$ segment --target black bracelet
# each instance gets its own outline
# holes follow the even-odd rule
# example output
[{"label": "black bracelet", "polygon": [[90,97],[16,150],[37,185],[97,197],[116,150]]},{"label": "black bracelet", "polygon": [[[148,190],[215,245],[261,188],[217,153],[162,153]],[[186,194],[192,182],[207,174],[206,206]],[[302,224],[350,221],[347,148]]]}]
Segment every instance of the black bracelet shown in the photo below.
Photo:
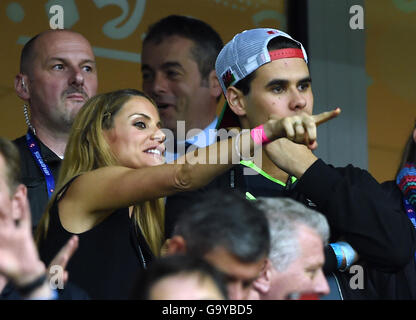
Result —
[{"label": "black bracelet", "polygon": [[26,296],[36,289],[43,285],[47,279],[47,277],[46,273],[43,273],[42,275],[37,278],[33,281],[23,286],[16,286],[16,288],[20,295],[25,296]]}]

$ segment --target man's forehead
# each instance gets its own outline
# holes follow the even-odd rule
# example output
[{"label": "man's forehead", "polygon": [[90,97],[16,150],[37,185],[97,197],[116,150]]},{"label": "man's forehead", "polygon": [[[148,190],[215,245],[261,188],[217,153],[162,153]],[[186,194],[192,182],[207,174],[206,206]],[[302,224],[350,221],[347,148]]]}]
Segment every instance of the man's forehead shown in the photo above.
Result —
[{"label": "man's forehead", "polygon": [[41,34],[35,43],[35,47],[34,47],[36,54],[45,58],[53,56],[57,54],[66,55],[70,55],[75,53],[84,54],[92,60],[94,60],[94,57],[91,46],[86,38],[79,34],[74,32],[64,30],[62,31],[52,32],[48,32]]},{"label": "man's forehead", "polygon": [[251,280],[257,277],[264,263],[265,258],[258,261],[250,262],[244,262],[239,259],[225,248],[218,246],[210,252],[206,254],[204,258],[231,279],[238,280]]},{"label": "man's forehead", "polygon": [[299,240],[301,247],[302,253],[302,257],[305,262],[312,264],[318,264],[324,262],[324,252],[323,243],[321,238],[317,231],[305,225],[300,225],[298,230],[299,234]]},{"label": "man's forehead", "polygon": [[144,44],[143,48],[142,63],[149,65],[156,65],[163,66],[164,63],[169,62],[178,62],[180,63],[183,58],[187,59],[194,60],[194,58],[191,53],[191,49],[194,45],[193,41],[187,38],[176,35],[171,35],[173,36],[166,37],[160,42],[149,41]]},{"label": "man's forehead", "polygon": [[308,66],[303,59],[297,58],[286,58],[272,61],[263,65],[256,70],[256,77],[265,77],[270,78],[270,77],[284,80],[285,79],[302,79],[309,76],[309,70]]},{"label": "man's forehead", "polygon": [[165,35],[157,39],[151,39],[143,43],[143,49],[150,47],[154,47],[165,46],[171,47],[175,45],[175,44],[179,44],[178,47],[183,47],[184,45],[188,46],[192,46],[196,43],[193,40],[187,37],[177,34],[173,34],[169,35]]}]

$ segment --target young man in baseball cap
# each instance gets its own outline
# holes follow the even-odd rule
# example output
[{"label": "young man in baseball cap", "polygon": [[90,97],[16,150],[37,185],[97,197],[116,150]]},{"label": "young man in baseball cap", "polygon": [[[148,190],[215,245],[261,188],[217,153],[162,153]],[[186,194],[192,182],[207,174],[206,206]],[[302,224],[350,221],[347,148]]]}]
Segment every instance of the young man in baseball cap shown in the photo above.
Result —
[{"label": "young man in baseball cap", "polygon": [[[325,271],[346,269],[359,259],[367,264],[384,271],[394,272],[404,266],[413,256],[412,248],[416,241],[411,224],[396,202],[390,199],[376,180],[366,171],[349,165],[341,168],[336,168],[317,158],[312,152],[317,146],[317,137],[316,128],[319,123],[313,113],[313,96],[307,54],[301,43],[293,39],[287,34],[278,30],[269,28],[258,28],[239,33],[222,49],[216,61],[216,72],[228,104],[220,117],[220,127],[240,127],[244,130],[256,128],[270,118],[283,119],[289,135],[295,136],[295,143],[284,137],[269,144],[264,131],[258,133],[259,143],[263,143],[263,151],[253,158],[243,156],[240,164],[212,182],[208,188],[237,189],[244,193],[248,199],[254,200],[259,197],[290,197],[324,214],[331,228],[330,243],[342,239],[342,243],[331,243],[325,250]],[[197,197],[184,193],[182,202],[175,202],[176,210],[186,210]],[[297,144],[297,140],[301,141],[305,135],[311,140],[309,146]],[[341,278],[341,285],[345,287],[350,286],[346,277]],[[336,109],[332,113],[335,117],[341,110]],[[343,298],[339,295],[333,298]],[[271,160],[270,153],[275,161]]]},{"label": "young man in baseball cap", "polygon": [[[326,261],[325,270],[345,270],[358,260],[380,270],[393,272],[404,266],[413,256],[412,248],[415,243],[415,237],[410,223],[397,204],[385,194],[379,183],[366,171],[349,165],[342,168],[334,168],[315,156],[312,151],[317,147],[317,141],[311,141],[309,148],[283,138],[264,146],[262,156],[256,159],[242,159],[240,167],[236,167],[228,175],[229,187],[237,188],[244,192],[248,198],[288,196],[325,214],[331,228],[331,241],[343,239],[341,243],[333,243],[325,248]],[[279,119],[290,117],[294,130],[293,134],[300,139],[305,134],[316,138],[316,124],[313,120],[313,96],[306,52],[301,43],[293,39],[287,34],[276,29],[260,28],[245,31],[236,35],[221,51],[216,62],[216,72],[228,104],[222,114],[222,127],[226,127],[239,125],[242,129],[253,129],[270,117]],[[349,288],[349,278],[338,277],[342,287]],[[276,161],[271,162],[270,153]],[[332,298],[342,298],[342,294]],[[247,174],[251,171],[258,175]],[[333,113],[339,113],[338,109]]]}]

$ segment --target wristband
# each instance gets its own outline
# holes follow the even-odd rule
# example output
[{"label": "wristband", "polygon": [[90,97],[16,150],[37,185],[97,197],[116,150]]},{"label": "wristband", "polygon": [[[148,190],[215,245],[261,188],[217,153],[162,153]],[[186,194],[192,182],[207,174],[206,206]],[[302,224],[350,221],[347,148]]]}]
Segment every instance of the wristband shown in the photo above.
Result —
[{"label": "wristband", "polygon": [[344,254],[342,250],[340,245],[337,243],[331,243],[330,245],[334,252],[336,257],[337,263],[337,269],[341,269],[343,261]]},{"label": "wristband", "polygon": [[45,282],[47,278],[46,273],[43,273],[42,275],[37,278],[33,281],[23,286],[16,286],[16,288],[20,295],[25,296],[26,296],[32,292],[34,290],[42,286]]},{"label": "wristband", "polygon": [[342,241],[337,243],[340,245],[341,245],[342,250],[344,253],[346,260],[346,265],[344,269],[343,269],[339,271],[344,271],[349,268],[351,267],[351,266],[354,262],[356,254],[355,250],[353,249],[349,243]]},{"label": "wristband", "polygon": [[262,145],[266,144],[270,142],[271,142],[266,135],[264,130],[264,126],[263,124],[259,126],[252,129],[250,133],[252,138],[255,143],[255,144]]},{"label": "wristband", "polygon": [[[341,241],[339,242],[330,244],[336,256],[337,262],[337,267],[340,271],[344,271],[349,268],[353,264],[355,257],[356,254],[353,248],[346,242]],[[345,256],[346,264],[344,268],[342,267],[343,263],[343,259]]]}]

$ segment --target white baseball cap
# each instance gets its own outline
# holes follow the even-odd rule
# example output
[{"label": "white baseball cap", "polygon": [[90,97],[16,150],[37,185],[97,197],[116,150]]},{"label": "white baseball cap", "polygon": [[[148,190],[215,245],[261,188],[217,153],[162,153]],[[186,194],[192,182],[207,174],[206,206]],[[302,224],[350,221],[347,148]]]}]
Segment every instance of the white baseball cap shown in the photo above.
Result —
[{"label": "white baseball cap", "polygon": [[[306,51],[301,43],[295,40],[288,34],[279,30],[270,28],[255,28],[257,29],[246,30],[234,36],[232,40],[225,45],[217,57],[215,67],[217,76],[225,96],[227,88],[232,85],[243,79],[263,65],[274,60],[286,58],[302,58],[308,63]],[[275,50],[269,52],[267,48],[269,41],[277,37],[284,37],[293,41],[299,45],[301,49],[290,48]],[[222,122],[221,127],[236,126],[230,124],[235,124],[237,117],[229,108],[226,104],[220,116],[219,123]],[[225,121],[230,125],[223,125]],[[235,118],[232,121],[231,117]]]}]

